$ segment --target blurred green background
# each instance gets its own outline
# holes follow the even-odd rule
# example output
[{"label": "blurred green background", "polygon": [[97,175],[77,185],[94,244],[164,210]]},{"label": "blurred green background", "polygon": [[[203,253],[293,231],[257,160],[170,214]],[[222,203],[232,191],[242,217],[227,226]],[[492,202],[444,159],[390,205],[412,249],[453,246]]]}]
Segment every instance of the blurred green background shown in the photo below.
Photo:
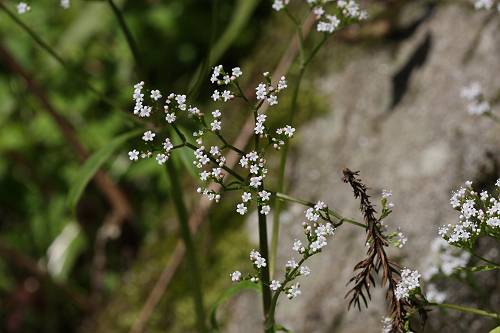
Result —
[{"label": "blurred green background", "polygon": [[[85,189],[74,212],[68,200],[68,194],[81,177],[83,156],[112,145],[114,138],[138,126],[130,120],[132,84],[142,80],[164,92],[185,92],[190,87],[199,85],[199,101],[207,100],[206,78],[200,81],[198,69],[206,65],[208,51],[212,49],[212,58],[228,65],[240,64],[257,51],[256,43],[272,9],[267,4],[251,0],[217,1],[202,0],[136,1],[116,1],[137,41],[140,64],[138,68],[108,1],[72,1],[70,9],[63,10],[55,0],[29,1],[32,8],[28,14],[18,15],[15,9],[17,1],[1,1],[15,17],[31,29],[65,61],[66,67],[56,61],[4,10],[0,10],[0,252],[0,332],[68,332],[91,329],[104,332],[125,331],[131,326],[167,260],[177,237],[177,225],[168,198],[168,182],[165,171],[152,161],[130,165],[126,153],[135,140],[129,140],[110,156],[102,168],[125,198],[129,210],[114,224],[113,207],[101,187],[92,182]],[[244,246],[239,251],[225,251],[233,243],[244,243],[246,238],[238,233],[237,222],[223,229],[215,221],[225,220],[229,210],[222,209],[205,227],[205,236],[197,241],[205,255],[201,264],[212,268],[202,279],[210,291],[207,295],[208,302],[213,302],[217,294],[227,283],[219,258],[234,262],[246,257]],[[148,325],[148,331],[187,331],[195,320],[181,269]],[[187,201],[195,203],[194,182],[185,171],[181,176],[188,192]],[[191,166],[188,153],[174,161],[186,171]],[[111,237],[101,250],[98,239],[101,232]],[[110,230],[101,228],[105,223],[111,226]],[[98,261],[103,254],[106,262]]]}]

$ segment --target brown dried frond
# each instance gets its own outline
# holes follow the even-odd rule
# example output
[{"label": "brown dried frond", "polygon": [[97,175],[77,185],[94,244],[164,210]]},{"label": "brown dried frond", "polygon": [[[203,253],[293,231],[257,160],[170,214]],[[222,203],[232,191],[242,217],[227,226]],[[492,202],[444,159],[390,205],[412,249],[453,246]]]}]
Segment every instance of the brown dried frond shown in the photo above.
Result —
[{"label": "brown dried frond", "polygon": [[366,241],[368,245],[367,256],[354,267],[355,274],[347,284],[354,284],[345,297],[350,298],[348,308],[354,305],[361,311],[361,299],[366,307],[368,306],[367,298],[371,300],[370,288],[375,285],[375,277],[382,270],[381,286],[387,286],[386,297],[390,305],[390,313],[393,321],[392,328],[392,332],[403,332],[404,320],[409,303],[404,300],[397,300],[395,293],[396,286],[400,276],[400,272],[399,266],[388,257],[385,251],[388,243],[381,231],[381,225],[379,220],[376,216],[376,210],[370,201],[370,197],[367,193],[367,187],[363,183],[359,177],[359,171],[354,172],[346,168],[343,171],[343,181],[351,185],[355,198],[360,198],[360,209],[365,219],[367,236]]}]

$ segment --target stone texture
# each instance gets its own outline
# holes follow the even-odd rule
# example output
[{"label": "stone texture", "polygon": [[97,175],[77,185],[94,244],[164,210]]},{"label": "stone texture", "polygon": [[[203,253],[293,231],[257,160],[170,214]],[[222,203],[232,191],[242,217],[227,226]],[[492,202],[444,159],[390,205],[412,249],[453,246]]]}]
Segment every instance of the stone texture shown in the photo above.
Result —
[{"label": "stone texture", "polygon": [[[300,127],[296,140],[294,164],[288,169],[294,185],[290,192],[295,196],[312,200],[322,199],[346,216],[362,219],[349,187],[341,182],[341,170],[345,167],[361,171],[361,177],[371,188],[374,202],[378,202],[383,188],[392,189],[396,207],[386,223],[394,227],[400,226],[410,239],[403,250],[390,252],[402,258],[405,265],[423,270],[423,259],[440,225],[454,222],[456,215],[449,205],[450,192],[468,179],[484,179],[486,174],[499,177],[500,149],[500,126],[488,119],[468,116],[459,90],[473,79],[481,82],[488,96],[494,96],[500,90],[500,15],[488,20],[488,13],[475,12],[464,6],[451,4],[437,7],[409,38],[399,42],[387,41],[376,47],[370,46],[360,51],[339,71],[328,71],[328,61],[336,57],[337,48],[333,47],[323,52],[322,73],[313,83],[328,102],[329,113]],[[282,297],[277,317],[279,322],[295,332],[378,332],[385,307],[382,292],[378,292],[368,310],[347,312],[344,297],[353,266],[364,256],[364,232],[350,225],[344,225],[338,231],[325,252],[308,262],[313,274],[301,282],[303,294],[293,302]],[[254,295],[242,295],[230,305],[232,318],[226,328],[226,332],[261,332],[260,299]],[[279,260],[282,268],[290,253],[293,239],[301,236],[302,207],[290,205],[285,215],[280,243]],[[423,63],[412,72],[401,100],[394,108],[390,108],[393,98],[393,77],[426,42],[430,43]],[[458,326],[435,330],[443,332],[483,332],[482,322],[467,321],[466,325],[473,330]]]}]

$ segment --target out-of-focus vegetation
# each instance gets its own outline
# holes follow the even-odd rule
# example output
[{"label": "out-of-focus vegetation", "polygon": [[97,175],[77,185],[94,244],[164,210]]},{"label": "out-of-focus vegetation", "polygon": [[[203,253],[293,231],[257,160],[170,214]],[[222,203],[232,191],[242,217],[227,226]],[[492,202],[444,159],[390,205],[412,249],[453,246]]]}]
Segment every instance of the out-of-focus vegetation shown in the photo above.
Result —
[{"label": "out-of-focus vegetation", "polygon": [[[140,67],[136,65],[108,1],[72,1],[70,10],[61,9],[57,1],[41,0],[30,3],[32,10],[23,16],[15,12],[16,1],[1,1],[11,12],[50,46],[67,63],[64,68],[4,11],[0,10],[0,241],[0,332],[69,332],[96,325],[103,331],[126,331],[132,324],[152,287],[152,280],[160,274],[176,239],[177,225],[168,198],[168,182],[164,169],[157,167],[153,161],[141,163],[140,169],[129,164],[126,154],[129,142],[111,155],[102,168],[125,198],[125,210],[117,221],[112,214],[115,208],[96,181],[87,185],[74,210],[67,197],[81,176],[84,157],[109,145],[121,134],[134,128],[134,123],[127,114],[131,113],[131,86],[141,79],[164,91],[185,92],[189,87],[201,91],[200,100],[207,100],[207,89],[199,89],[199,70],[214,60],[230,64],[240,63],[256,51],[254,41],[259,38],[270,11],[269,5],[249,0],[219,1],[182,0],[158,1],[116,1],[137,42]],[[223,256],[229,261],[236,261],[246,256],[240,251],[229,251],[230,242],[244,243],[246,239],[237,232],[238,224],[223,211],[209,218],[213,223],[205,226],[205,236],[197,239],[203,253],[202,267],[210,267],[203,281],[211,290],[228,285],[219,275],[227,273],[218,259]],[[169,311],[152,316],[149,329],[167,331],[176,322],[183,332],[193,324],[192,306],[185,292],[188,288],[180,271],[160,307]],[[191,157],[187,155],[174,161],[183,169],[182,180],[190,188],[189,170]],[[103,234],[112,238],[100,249],[99,236]],[[224,242],[215,242],[226,233],[233,235]],[[211,59],[207,59],[208,50],[212,50]],[[72,135],[78,143],[68,140]],[[101,228],[107,222],[108,229]]]}]

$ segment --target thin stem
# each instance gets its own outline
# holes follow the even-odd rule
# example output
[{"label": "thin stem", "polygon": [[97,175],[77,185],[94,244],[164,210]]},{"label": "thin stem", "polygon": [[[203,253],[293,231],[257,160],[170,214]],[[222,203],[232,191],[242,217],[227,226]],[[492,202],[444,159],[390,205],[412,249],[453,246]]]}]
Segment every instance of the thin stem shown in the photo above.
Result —
[{"label": "thin stem", "polygon": [[137,66],[142,69],[141,65],[140,56],[137,45],[129,28],[126,22],[122,13],[112,0],[107,0],[107,1],[111,8],[114,14],[118,21],[120,27],[125,36],[128,45],[131,52],[132,53]]},{"label": "thin stem", "polygon": [[183,198],[181,188],[179,181],[179,176],[172,160],[167,165],[167,171],[171,184],[170,190],[175,206],[179,221],[181,236],[185,245],[189,271],[190,287],[192,291],[196,315],[197,328],[199,332],[206,332],[204,305],[203,300],[203,295],[201,289],[201,278],[195,251],[195,247],[192,239],[191,232],[189,227],[187,210]]},{"label": "thin stem", "polygon": [[[274,192],[273,194],[275,195],[277,199],[284,201],[292,202],[300,204],[309,207],[314,207],[315,204],[301,199],[295,198],[291,196],[284,194],[285,193]],[[366,229],[366,225],[362,223],[360,223],[354,220],[343,217],[338,213],[332,209],[328,208],[328,213],[332,216],[336,218],[340,223],[344,223],[344,222]]]},{"label": "thin stem", "polygon": [[481,256],[474,252],[470,249],[466,248],[462,248],[465,250],[475,257],[487,263],[500,268],[500,264],[494,262]]},{"label": "thin stem", "polygon": [[441,308],[453,309],[454,310],[461,312],[474,314],[495,319],[500,320],[500,314],[496,313],[489,312],[484,310],[470,307],[453,304],[443,303],[429,303],[426,305],[435,306]]},{"label": "thin stem", "polygon": [[[301,58],[300,71],[294,88],[288,122],[291,127],[293,123],[297,109],[298,95],[300,90],[300,86],[307,66],[323,45],[327,39],[327,35],[325,34],[320,42],[315,47],[307,59]],[[280,227],[280,216],[282,208],[282,201],[276,201],[273,217],[272,238],[271,243],[270,266],[271,276],[273,276],[276,264]],[[285,192],[285,181],[286,165],[289,149],[289,144],[288,142],[281,148],[280,163],[278,174],[278,179],[277,192]],[[301,56],[304,52],[303,39],[301,25],[297,26]],[[298,23],[288,11],[287,12],[294,22],[297,25]]]},{"label": "thin stem", "polygon": [[[270,316],[271,300],[270,279],[269,266],[265,265],[267,266],[260,268],[260,277],[262,288],[263,311],[265,318],[265,322],[269,324]],[[258,215],[259,237],[259,251],[262,257],[268,262],[269,258],[268,247],[267,226],[266,215],[262,214],[261,211],[262,206],[258,205]],[[266,324],[265,331],[266,333],[270,333],[274,332],[274,322],[269,328]]]}]

